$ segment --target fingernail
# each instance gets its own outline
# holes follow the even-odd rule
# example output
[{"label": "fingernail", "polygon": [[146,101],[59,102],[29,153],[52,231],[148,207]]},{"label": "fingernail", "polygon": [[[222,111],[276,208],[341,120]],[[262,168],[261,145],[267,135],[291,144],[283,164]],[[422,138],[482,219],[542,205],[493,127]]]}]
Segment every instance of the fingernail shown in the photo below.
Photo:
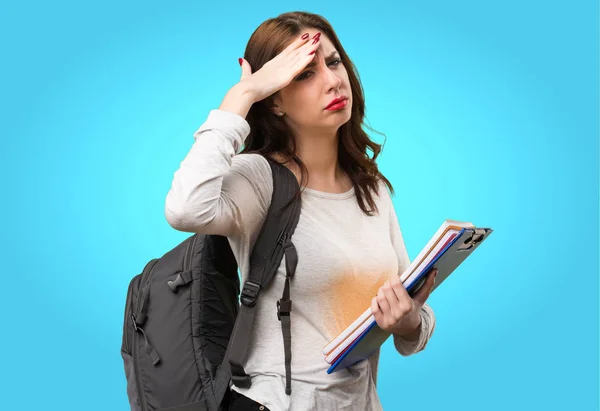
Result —
[{"label": "fingernail", "polygon": [[301,38],[304,40],[308,38],[309,37],[309,33],[305,33]]},{"label": "fingernail", "polygon": [[315,50],[311,52],[308,54],[311,55],[315,54],[316,50]]},{"label": "fingernail", "polygon": [[319,41],[320,37],[315,37],[312,43],[313,45],[317,43]]},{"label": "fingernail", "polygon": [[243,61],[243,59],[242,58],[238,58],[239,65],[241,66]]}]

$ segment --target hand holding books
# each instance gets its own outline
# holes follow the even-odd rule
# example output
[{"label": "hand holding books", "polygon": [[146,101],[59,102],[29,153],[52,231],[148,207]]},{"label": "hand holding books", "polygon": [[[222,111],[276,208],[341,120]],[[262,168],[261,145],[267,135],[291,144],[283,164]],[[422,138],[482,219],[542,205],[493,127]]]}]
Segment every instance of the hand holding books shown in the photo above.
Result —
[{"label": "hand holding books", "polygon": [[[387,339],[392,334],[406,334],[403,338],[410,339],[411,329],[417,331],[420,319],[419,311],[411,304],[422,305],[432,292],[453,273],[494,230],[488,227],[476,227],[472,223],[452,220],[445,220],[437,231],[418,255],[399,277],[399,281],[404,291],[398,291],[398,285],[394,282],[383,287],[364,313],[324,347],[322,351],[326,362],[332,366],[326,372],[331,373],[351,366],[370,357]],[[434,282],[431,276],[438,272]]]},{"label": "hand holding books", "polygon": [[380,289],[376,297],[374,297],[371,303],[371,311],[378,325],[382,330],[405,337],[419,329],[421,320],[420,313],[422,307],[433,289],[437,272],[435,268],[428,273],[425,281],[422,287],[411,297],[400,280],[400,276],[396,277],[391,281],[387,281]]}]

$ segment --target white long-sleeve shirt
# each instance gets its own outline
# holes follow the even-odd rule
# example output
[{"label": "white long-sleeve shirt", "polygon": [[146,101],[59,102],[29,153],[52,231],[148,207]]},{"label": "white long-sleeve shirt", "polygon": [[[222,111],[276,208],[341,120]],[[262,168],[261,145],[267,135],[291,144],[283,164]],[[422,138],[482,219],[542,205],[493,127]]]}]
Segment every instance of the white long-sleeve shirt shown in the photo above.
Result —
[{"label": "white long-sleeve shirt", "polygon": [[[282,297],[285,275],[285,256],[271,285],[261,292],[245,370],[251,377],[252,385],[248,390],[233,386],[237,391],[275,411],[288,410],[337,410],[360,411],[381,409],[376,384],[379,351],[368,361],[363,361],[347,369],[327,374],[328,366],[320,350],[368,308],[377,291],[390,276],[402,273],[410,264],[397,217],[387,188],[382,183],[378,196],[374,194],[379,211],[375,216],[366,216],[359,207],[353,188],[341,195],[305,188],[302,197],[300,218],[292,239],[300,260],[290,286],[293,309],[291,315],[292,353],[292,396],[285,395],[284,347],[280,323],[277,318],[276,301]],[[237,154],[250,131],[248,122],[237,114],[214,109],[194,135],[195,142],[175,173],[171,188],[166,197],[165,213],[168,223],[177,230],[227,236],[239,266],[243,282],[248,278],[250,253],[268,210],[273,189],[271,169],[266,159],[256,154]],[[435,328],[435,316],[426,303],[421,311],[422,322],[419,340],[411,342],[395,337],[395,347],[401,355],[409,355],[424,349]]]}]

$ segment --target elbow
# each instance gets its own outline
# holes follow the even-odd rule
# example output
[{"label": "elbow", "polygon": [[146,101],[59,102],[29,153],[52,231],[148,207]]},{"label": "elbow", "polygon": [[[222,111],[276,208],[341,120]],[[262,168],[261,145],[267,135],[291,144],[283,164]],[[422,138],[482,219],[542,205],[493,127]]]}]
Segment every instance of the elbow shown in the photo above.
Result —
[{"label": "elbow", "polygon": [[164,212],[167,221],[170,226],[178,231],[187,232],[199,233],[206,229],[214,219],[214,213],[210,212],[210,207],[204,210],[198,210],[194,208],[188,203],[180,201],[175,201],[169,196],[167,196]]},{"label": "elbow", "polygon": [[185,210],[181,207],[175,207],[170,203],[168,197],[167,199],[164,211],[167,222],[171,227],[179,231],[189,232],[190,225],[189,224],[189,219],[186,214]]},{"label": "elbow", "polygon": [[188,220],[185,216],[186,215],[178,210],[174,210],[167,205],[165,207],[165,215],[167,222],[170,226],[176,230],[186,232],[190,232],[190,226]]}]

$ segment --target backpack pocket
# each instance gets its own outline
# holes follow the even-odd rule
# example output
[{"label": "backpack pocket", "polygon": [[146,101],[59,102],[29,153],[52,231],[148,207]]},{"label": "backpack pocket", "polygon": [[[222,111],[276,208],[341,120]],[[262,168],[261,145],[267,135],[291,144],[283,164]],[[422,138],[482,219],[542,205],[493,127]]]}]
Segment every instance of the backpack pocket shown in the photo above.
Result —
[{"label": "backpack pocket", "polygon": [[130,407],[131,411],[142,411],[140,399],[136,381],[137,381],[133,359],[132,354],[122,351],[121,353],[124,361],[126,380],[127,378],[127,394],[129,399]]},{"label": "backpack pocket", "polygon": [[191,288],[188,284],[176,288],[175,292],[169,287],[168,282],[176,280],[179,273],[164,281],[157,281],[148,285],[146,290],[142,291],[141,306],[145,306],[145,321],[137,326],[138,330],[134,341],[133,358],[137,360],[137,369],[141,383],[143,411],[147,411],[173,407],[204,400],[205,395],[199,374],[204,372],[202,364],[197,364],[192,337],[192,311]]}]

